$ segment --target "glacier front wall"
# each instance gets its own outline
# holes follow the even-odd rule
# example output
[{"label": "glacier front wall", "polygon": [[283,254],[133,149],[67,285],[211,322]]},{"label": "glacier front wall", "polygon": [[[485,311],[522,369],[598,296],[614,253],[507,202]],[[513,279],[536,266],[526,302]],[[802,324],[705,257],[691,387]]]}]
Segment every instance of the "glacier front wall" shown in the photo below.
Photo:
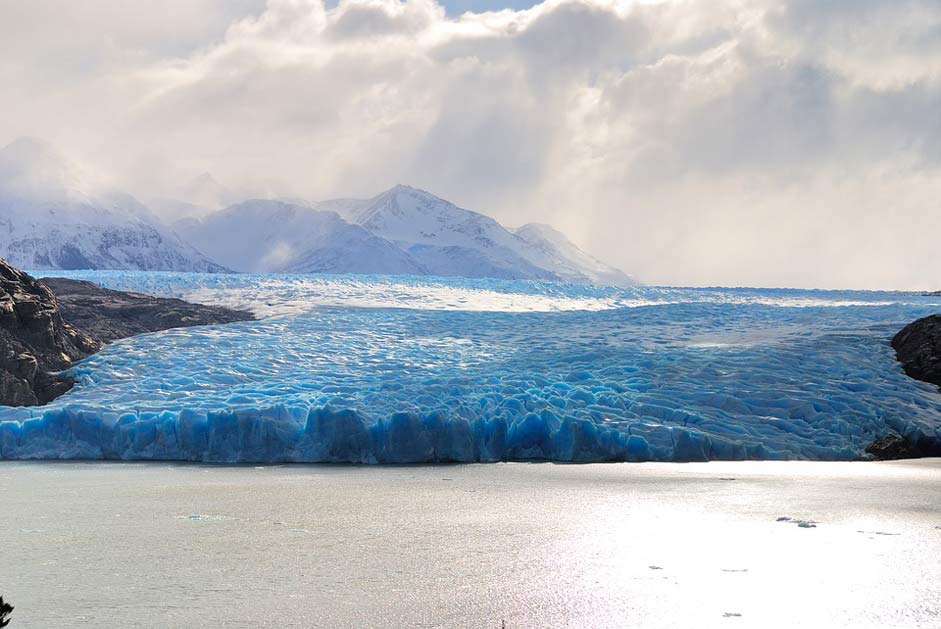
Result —
[{"label": "glacier front wall", "polygon": [[[271,307],[271,317],[254,322],[166,331],[119,341],[71,369],[80,384],[50,406],[34,408],[0,408],[0,458],[171,460],[218,462],[312,462],[407,463],[521,460],[588,461],[689,461],[719,459],[799,459],[842,460],[858,458],[875,438],[891,433],[941,443],[941,398],[935,388],[904,376],[887,340],[910,319],[938,310],[938,300],[909,294],[788,291],[649,289],[612,290],[515,283],[389,279],[226,277],[207,290],[205,279],[182,274],[100,274],[95,280],[122,288],[165,286],[165,294],[187,295],[199,289],[203,301]],[[357,307],[331,305],[338,295],[351,296]]]},{"label": "glacier front wall", "polygon": [[[548,411],[527,414],[517,421],[450,418],[436,412],[423,416],[400,412],[371,424],[353,410],[316,409],[308,411],[279,407],[270,409],[235,412],[200,412],[124,414],[113,421],[106,415],[68,408],[48,412],[39,419],[0,423],[0,449],[5,459],[84,459],[173,460],[212,462],[312,462],[385,463],[480,462],[535,460],[582,462],[619,461],[691,461],[789,458],[788,452],[770,450],[760,443],[747,444],[688,429],[654,424],[636,426],[624,432],[585,420],[561,418]],[[849,446],[819,453],[820,458],[851,459],[858,454]]]}]

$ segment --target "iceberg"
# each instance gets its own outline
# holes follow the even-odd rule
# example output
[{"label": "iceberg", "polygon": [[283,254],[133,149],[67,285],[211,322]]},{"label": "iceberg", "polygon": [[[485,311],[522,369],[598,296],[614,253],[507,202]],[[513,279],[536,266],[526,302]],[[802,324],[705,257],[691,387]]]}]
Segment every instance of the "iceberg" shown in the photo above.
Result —
[{"label": "iceberg", "polygon": [[740,289],[619,288],[512,281],[363,276],[218,275],[113,271],[67,273],[109,287],[253,309],[263,318],[257,321],[165,331],[118,341],[70,369],[79,384],[47,407],[0,408],[0,459],[102,459],[222,462],[279,462],[419,463],[542,460],[580,462],[775,459],[847,460],[862,457],[866,446],[884,433],[941,441],[941,397],[935,388],[904,376],[888,341],[909,320],[938,311],[940,298],[906,293]]}]

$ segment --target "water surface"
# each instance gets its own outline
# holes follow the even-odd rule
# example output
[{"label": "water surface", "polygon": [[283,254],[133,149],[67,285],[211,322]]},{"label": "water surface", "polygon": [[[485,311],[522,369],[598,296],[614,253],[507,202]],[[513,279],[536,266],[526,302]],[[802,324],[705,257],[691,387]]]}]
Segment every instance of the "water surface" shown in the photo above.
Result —
[{"label": "water surface", "polygon": [[[941,460],[891,463],[749,462],[745,463],[565,465],[511,464],[414,467],[302,466],[231,467],[154,463],[0,463],[0,592],[16,607],[13,626],[158,626],[501,627],[669,627],[936,627],[941,625]],[[797,520],[815,521],[815,527],[802,529]]]}]

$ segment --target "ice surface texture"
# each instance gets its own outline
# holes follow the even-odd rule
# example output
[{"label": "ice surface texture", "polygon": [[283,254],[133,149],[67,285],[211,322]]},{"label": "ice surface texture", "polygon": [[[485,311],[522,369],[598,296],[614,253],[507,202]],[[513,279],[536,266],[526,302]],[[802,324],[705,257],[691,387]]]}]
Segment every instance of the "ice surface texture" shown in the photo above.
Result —
[{"label": "ice surface texture", "polygon": [[78,458],[167,459],[224,462],[351,462],[380,463],[519,460],[594,461],[682,461],[712,459],[850,459],[862,456],[865,446],[884,433],[941,438],[941,397],[933,387],[904,376],[888,341],[906,322],[938,310],[941,299],[901,293],[729,289],[597,288],[507,281],[372,277],[205,275],[129,272],[76,272],[68,275],[114,287],[254,309],[262,321],[160,332],[119,341],[71,369],[80,385],[45,408],[0,408],[0,457],[5,458]]}]

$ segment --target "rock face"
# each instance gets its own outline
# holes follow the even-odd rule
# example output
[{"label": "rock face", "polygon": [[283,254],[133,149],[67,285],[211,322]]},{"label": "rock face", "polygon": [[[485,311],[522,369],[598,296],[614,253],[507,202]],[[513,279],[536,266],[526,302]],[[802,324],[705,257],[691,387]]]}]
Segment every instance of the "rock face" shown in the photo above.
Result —
[{"label": "rock face", "polygon": [[39,281],[0,260],[0,406],[27,406],[47,403],[71,388],[75,381],[57,373],[70,367],[72,363],[99,350],[105,343],[141,333],[188,326],[226,323],[254,319],[250,313],[218,307],[192,304],[176,299],[162,299],[140,294],[108,290],[89,282],[57,278]]},{"label": "rock face", "polygon": [[[941,315],[932,315],[910,323],[892,338],[892,345],[906,374],[915,379],[941,386]],[[923,435],[916,436],[891,434],[880,437],[866,448],[866,452],[881,460],[889,460],[933,456],[941,456],[941,440]]]},{"label": "rock face", "polygon": [[932,315],[913,322],[901,330],[892,340],[892,345],[906,374],[913,378],[941,386],[941,315]]},{"label": "rock face", "polygon": [[0,404],[11,406],[43,404],[70,389],[74,381],[54,373],[70,367],[72,362],[98,350],[102,346],[100,342],[63,321],[54,295],[50,289],[30,276],[10,266],[0,259]]},{"label": "rock face", "polygon": [[46,278],[41,281],[55,293],[63,319],[102,342],[109,342],[143,333],[188,326],[220,324],[255,319],[251,313],[222,307],[194,304],[178,299],[159,298],[143,294],[111,290],[99,286],[91,282],[62,278]]},{"label": "rock face", "polygon": [[898,435],[889,435],[878,438],[864,450],[878,460],[894,460],[914,458],[928,455],[921,451],[917,444],[910,441]]}]

